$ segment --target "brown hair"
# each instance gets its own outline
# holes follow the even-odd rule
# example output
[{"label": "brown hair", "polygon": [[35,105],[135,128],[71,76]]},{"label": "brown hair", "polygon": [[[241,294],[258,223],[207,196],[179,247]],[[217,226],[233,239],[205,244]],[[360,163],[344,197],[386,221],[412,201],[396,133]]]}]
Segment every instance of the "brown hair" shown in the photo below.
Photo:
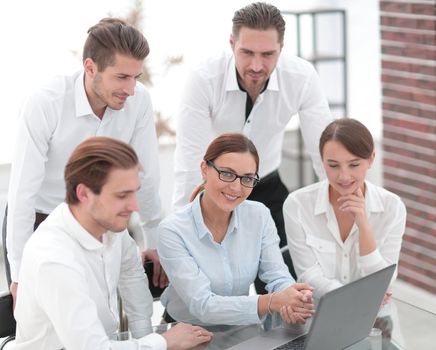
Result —
[{"label": "brown hair", "polygon": [[[222,155],[228,153],[244,153],[248,152],[252,155],[255,161],[256,165],[256,173],[258,172],[259,166],[259,156],[257,150],[252,141],[245,136],[241,134],[237,133],[227,133],[219,136],[212,141],[209,145],[203,158],[204,161],[209,161],[213,162],[217,158]],[[200,191],[201,192],[204,188],[204,183],[195,188],[192,194],[191,193],[190,201],[193,201]]]},{"label": "brown hair", "polygon": [[83,61],[87,58],[91,58],[97,65],[99,72],[103,72],[106,67],[115,63],[115,54],[120,54],[133,57],[138,60],[144,60],[149,53],[149,46],[147,40],[139,30],[119,19],[115,18],[104,18],[95,25],[88,29],[88,37],[85,43],[83,51]]},{"label": "brown hair", "polygon": [[343,119],[338,119],[330,123],[326,128],[321,135],[319,145],[319,151],[322,159],[323,155],[323,149],[326,143],[332,140],[340,142],[347,150],[347,151],[356,156],[363,159],[369,159],[373,153],[374,149],[374,143],[373,138],[369,130],[360,122],[354,119],[348,118],[341,118]]},{"label": "brown hair", "polygon": [[131,146],[121,141],[106,137],[91,137],[78,145],[73,152],[70,157],[65,168],[64,176],[66,187],[66,202],[69,204],[78,204],[78,199],[76,193],[76,189],[79,184],[83,184],[96,194],[100,193],[103,186],[106,182],[110,172],[113,168],[124,169],[131,169],[139,164],[137,155]]},{"label": "brown hair", "polygon": [[238,39],[239,32],[242,27],[247,27],[251,29],[261,30],[276,29],[278,34],[278,42],[283,44],[285,28],[285,22],[281,13],[275,6],[262,2],[257,2],[248,5],[235,12],[232,20],[233,22],[232,32],[235,39]]}]

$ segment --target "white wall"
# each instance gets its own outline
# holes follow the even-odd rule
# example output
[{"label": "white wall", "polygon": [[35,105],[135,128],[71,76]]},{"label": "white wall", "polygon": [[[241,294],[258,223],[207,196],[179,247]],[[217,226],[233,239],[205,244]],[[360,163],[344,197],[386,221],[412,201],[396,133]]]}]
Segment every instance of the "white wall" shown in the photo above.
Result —
[{"label": "white wall", "polygon": [[[0,25],[1,40],[4,53],[0,57],[0,66],[4,67],[0,89],[2,112],[0,116],[0,164],[10,162],[15,140],[16,121],[23,98],[55,74],[69,74],[80,68],[80,59],[70,51],[77,50],[79,55],[89,27],[108,14],[125,15],[135,0],[96,0],[92,1],[22,0],[0,2],[0,12],[4,15]],[[144,4],[144,32],[150,43],[151,51],[148,61],[153,73],[154,85],[151,89],[154,106],[168,116],[173,116],[188,67],[210,54],[227,48],[233,12],[251,1],[235,0],[231,2],[186,0],[180,2],[165,0],[156,1],[146,0]],[[353,1],[337,0],[308,0],[304,1],[272,0],[271,2],[283,10],[299,10],[317,7],[341,7],[347,9],[349,17],[348,39],[350,115],[366,123],[376,136],[381,134],[380,107],[378,12],[378,0]],[[169,55],[184,55],[185,64],[167,71],[164,62]]]},{"label": "white wall", "polygon": [[[80,0],[73,2],[60,2],[56,0],[44,0],[38,1],[24,0],[17,3],[9,1],[0,3],[0,12],[5,14],[5,20],[0,21],[0,31],[4,47],[14,54],[0,55],[0,66],[6,67],[0,87],[0,95],[3,99],[3,110],[0,116],[0,165],[9,163],[15,139],[15,128],[19,107],[25,95],[55,74],[64,74],[72,72],[80,67],[80,60],[69,51],[75,49],[80,52],[88,27],[109,13],[124,16],[134,1],[99,0],[91,2]],[[154,107],[169,116],[173,115],[188,67],[204,57],[227,47],[233,12],[251,1],[236,0],[228,3],[216,1],[193,1],[174,2],[162,1],[144,1],[145,26],[144,32],[150,42],[151,52],[148,60],[154,74],[154,85],[151,89]],[[323,7],[346,8],[348,15],[348,31],[349,115],[364,122],[378,140],[381,134],[380,87],[380,64],[378,14],[378,1],[308,0],[301,2],[285,0],[271,1],[282,10],[299,10]],[[168,208],[171,201],[172,177],[172,151],[164,145],[161,151],[161,164],[164,186],[162,193],[164,208]],[[184,54],[185,64],[166,73],[163,63],[167,56]],[[2,210],[7,182],[5,175],[0,175],[0,218],[3,214]],[[381,184],[381,167],[376,167],[375,182]],[[378,154],[377,160],[381,160],[381,150],[377,148]],[[5,174],[6,165],[0,172]]]}]

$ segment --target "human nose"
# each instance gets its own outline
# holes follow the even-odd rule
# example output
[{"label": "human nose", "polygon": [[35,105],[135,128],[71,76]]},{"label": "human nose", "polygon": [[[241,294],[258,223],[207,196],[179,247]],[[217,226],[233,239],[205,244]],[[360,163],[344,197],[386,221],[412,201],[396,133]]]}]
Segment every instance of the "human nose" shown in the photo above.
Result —
[{"label": "human nose", "polygon": [[341,168],[339,172],[339,180],[344,181],[349,179],[350,178],[350,174],[348,169],[346,168]]},{"label": "human nose", "polygon": [[241,182],[241,178],[236,178],[233,182],[229,183],[229,187],[233,192],[237,192],[241,190],[241,186],[242,186]]},{"label": "human nose", "polygon": [[259,72],[262,68],[262,62],[261,57],[260,57],[257,55],[253,55],[251,59],[250,65],[250,69],[255,72]]},{"label": "human nose", "polygon": [[125,85],[123,89],[126,94],[130,96],[133,96],[135,91],[134,92],[136,84],[136,79],[132,78],[130,80],[129,78]]},{"label": "human nose", "polygon": [[128,206],[128,210],[133,212],[134,211],[139,211],[139,207],[137,198],[136,194],[134,194],[129,201]]}]

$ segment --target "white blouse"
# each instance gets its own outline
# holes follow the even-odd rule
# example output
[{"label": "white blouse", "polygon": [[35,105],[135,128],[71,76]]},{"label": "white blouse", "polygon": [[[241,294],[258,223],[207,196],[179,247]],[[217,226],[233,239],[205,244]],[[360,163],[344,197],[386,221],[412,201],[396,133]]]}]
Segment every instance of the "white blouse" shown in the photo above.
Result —
[{"label": "white blouse", "polygon": [[[374,251],[367,255],[359,256],[359,230],[355,223],[347,239],[343,242],[340,236],[339,228],[333,208],[329,201],[329,182],[325,180],[298,190],[290,194],[284,204],[283,209],[288,245],[293,262],[299,281],[310,283],[314,288],[314,297],[319,298],[326,293],[341,286],[374,272],[393,263],[398,263],[399,255],[406,222],[406,210],[404,204],[398,196],[380,187],[374,185],[366,181],[365,206],[369,223],[374,233],[377,247]],[[392,280],[396,279],[396,272]]]}]

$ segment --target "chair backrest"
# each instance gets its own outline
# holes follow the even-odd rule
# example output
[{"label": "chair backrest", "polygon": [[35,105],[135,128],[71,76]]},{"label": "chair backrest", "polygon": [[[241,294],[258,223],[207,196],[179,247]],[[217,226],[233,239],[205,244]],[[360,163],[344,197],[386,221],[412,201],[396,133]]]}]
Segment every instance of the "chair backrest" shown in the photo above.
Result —
[{"label": "chair backrest", "polygon": [[147,276],[149,289],[152,295],[154,300],[159,300],[162,294],[166,287],[162,288],[154,286],[152,282],[153,272],[153,262],[149,260],[144,262],[144,269]]},{"label": "chair backrest", "polygon": [[15,340],[15,335],[11,336],[10,336],[4,339],[0,345],[0,350],[6,349],[5,348],[5,346],[10,342],[14,340]]},{"label": "chair backrest", "polygon": [[0,296],[0,338],[8,337],[10,336],[14,336],[16,331],[16,322],[13,313],[13,302],[12,295],[8,292],[3,292]]}]

